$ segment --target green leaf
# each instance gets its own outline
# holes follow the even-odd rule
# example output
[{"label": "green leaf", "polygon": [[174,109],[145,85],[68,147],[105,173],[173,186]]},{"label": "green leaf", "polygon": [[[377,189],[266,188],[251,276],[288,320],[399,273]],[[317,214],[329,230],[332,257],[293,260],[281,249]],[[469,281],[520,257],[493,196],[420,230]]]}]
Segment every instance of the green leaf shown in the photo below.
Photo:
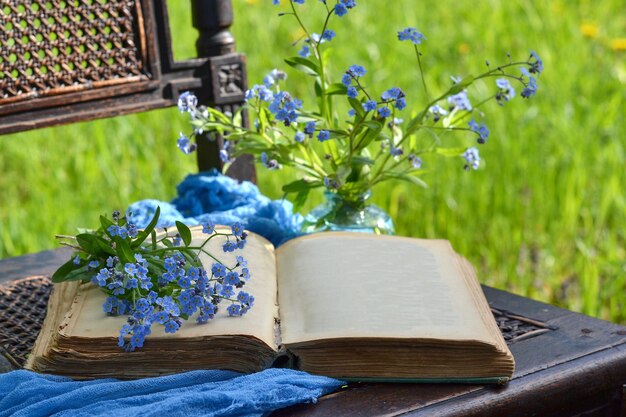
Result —
[{"label": "green leaf", "polygon": [[80,266],[73,264],[73,257],[56,270],[52,276],[52,282],[56,283],[66,281],[66,277],[74,270]]},{"label": "green leaf", "polygon": [[122,263],[134,263],[135,261],[134,257],[134,253],[129,244],[126,240],[118,236],[114,236],[114,243],[115,241],[117,255]]},{"label": "green leaf", "polygon": [[466,77],[458,83],[453,85],[444,95],[445,96],[453,95],[459,93],[464,89],[473,83],[474,79],[473,75],[469,75]]},{"label": "green leaf", "polygon": [[157,249],[157,239],[156,232],[157,231],[153,230],[151,232],[152,245],[152,249],[155,250]]},{"label": "green leaf", "polygon": [[373,159],[362,156],[353,156],[352,158],[353,162],[364,165],[374,165],[376,161],[373,160]]},{"label": "green leaf", "polygon": [[297,193],[296,196],[293,201],[293,212],[296,213],[300,211],[306,202],[308,198],[310,191],[310,189],[306,189]]},{"label": "green leaf", "polygon": [[314,76],[321,75],[321,70],[318,64],[308,59],[300,57],[285,58],[285,62],[292,67],[306,74]]},{"label": "green leaf", "polygon": [[190,229],[183,223],[179,221],[176,221],[176,225],[178,232],[186,246],[190,246],[192,239],[192,235]]},{"label": "green leaf", "polygon": [[96,236],[88,233],[84,233],[76,235],[76,240],[79,246],[87,252],[91,254],[95,254],[100,252],[99,246],[96,242]]},{"label": "green leaf", "polygon": [[103,231],[108,234],[108,233],[107,229],[112,225],[114,225],[114,223],[103,215],[100,216],[100,221],[102,228]]},{"label": "green leaf", "polygon": [[428,185],[424,181],[412,175],[394,172],[387,172],[382,175],[383,178],[396,179],[405,181],[422,187],[427,189]]},{"label": "green leaf", "polygon": [[157,206],[155,213],[153,217],[147,227],[142,231],[138,235],[136,239],[132,242],[131,247],[134,248],[139,247],[151,233],[157,225],[160,214],[160,206]]},{"label": "green leaf", "polygon": [[369,120],[364,122],[363,121],[363,125],[372,130],[382,130],[383,126],[383,124],[377,121],[373,120]]},{"label": "green leaf", "polygon": [[364,117],[365,113],[365,112],[360,101],[354,98],[348,98],[349,103],[354,110],[355,110],[357,115],[362,119]]},{"label": "green leaf", "polygon": [[300,179],[287,184],[282,187],[282,191],[286,193],[297,193],[317,187],[322,184],[318,181],[309,181],[304,179]]},{"label": "green leaf", "polygon": [[328,86],[326,90],[326,95],[346,95],[347,93],[347,87],[341,83],[333,83]]},{"label": "green leaf", "polygon": [[71,272],[67,274],[63,280],[64,281],[89,280],[96,272],[97,274],[96,270],[89,268],[87,264],[77,269],[72,270]]},{"label": "green leaf", "polygon": [[344,165],[342,165],[338,168],[337,173],[337,180],[338,180],[340,184],[345,184],[346,180],[352,171],[352,167]]},{"label": "green leaf", "polygon": [[413,133],[419,128],[421,121],[422,121],[425,114],[426,110],[421,111],[417,116],[410,120],[408,124],[407,123],[406,131],[405,135],[409,135]]}]

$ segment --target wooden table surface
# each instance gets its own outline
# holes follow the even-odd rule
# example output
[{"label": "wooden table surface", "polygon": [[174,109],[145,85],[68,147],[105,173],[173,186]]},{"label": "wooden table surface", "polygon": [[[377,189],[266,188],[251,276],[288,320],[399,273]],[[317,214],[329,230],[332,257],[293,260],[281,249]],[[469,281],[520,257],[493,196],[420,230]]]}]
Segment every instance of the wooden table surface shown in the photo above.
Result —
[{"label": "wooden table surface", "polygon": [[[279,416],[443,416],[510,416],[626,416],[626,406],[623,396],[626,379],[626,328],[488,287],[483,286],[486,296],[492,308],[544,324],[548,330],[526,338],[521,337],[508,344],[516,360],[516,369],[513,379],[506,386],[446,384],[388,384],[354,383],[336,392],[320,398],[316,404],[302,405],[280,410],[272,415]],[[0,260],[0,284],[34,275],[48,275],[69,258],[69,250],[54,250],[16,258]]]}]

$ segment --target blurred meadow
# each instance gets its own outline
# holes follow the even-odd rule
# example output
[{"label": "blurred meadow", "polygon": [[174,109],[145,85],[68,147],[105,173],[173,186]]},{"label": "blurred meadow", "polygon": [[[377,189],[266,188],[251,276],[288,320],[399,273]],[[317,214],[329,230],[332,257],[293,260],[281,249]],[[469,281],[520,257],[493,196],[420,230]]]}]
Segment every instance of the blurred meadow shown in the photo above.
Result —
[{"label": "blurred meadow", "polygon": [[[537,95],[527,101],[518,96],[503,109],[493,103],[485,108],[485,120],[491,131],[490,141],[480,148],[484,164],[479,171],[465,172],[462,159],[425,159],[425,166],[434,170],[423,178],[430,185],[426,190],[403,183],[387,183],[375,189],[374,200],[394,216],[398,235],[447,239],[475,265],[483,283],[613,321],[626,323],[626,16],[623,0],[583,1],[494,0],[478,2],[396,0],[389,2],[358,0],[358,7],[330,26],[338,33],[332,45],[331,62],[337,80],[351,63],[368,67],[367,83],[379,92],[394,85],[405,89],[410,103],[425,104],[411,45],[396,41],[396,31],[414,25],[427,36],[422,55],[429,89],[436,92],[450,86],[450,76],[483,73],[486,59],[494,65],[505,62],[508,51],[515,60],[525,60],[533,48],[545,64]],[[188,131],[187,119],[174,108],[129,116],[0,137],[0,259],[56,247],[55,233],[73,233],[77,227],[96,227],[97,216],[143,198],[172,199],[177,182],[196,170],[194,157],[181,154],[174,145],[179,131]],[[279,17],[270,0],[234,0],[235,14],[234,32],[238,50],[247,53],[250,85],[261,82],[263,75],[275,67],[289,71],[288,87],[295,96],[311,102],[313,93],[310,81],[287,67],[282,60],[298,51],[290,44],[301,36],[290,16]],[[169,0],[177,59],[194,56],[196,33],[191,27],[188,1]],[[260,168],[260,189],[270,197],[281,198],[280,185],[292,177],[290,172],[270,172]],[[474,87],[479,96],[493,86],[480,83]],[[309,1],[305,8],[322,7],[317,1]],[[319,195],[305,209],[322,201]]]}]

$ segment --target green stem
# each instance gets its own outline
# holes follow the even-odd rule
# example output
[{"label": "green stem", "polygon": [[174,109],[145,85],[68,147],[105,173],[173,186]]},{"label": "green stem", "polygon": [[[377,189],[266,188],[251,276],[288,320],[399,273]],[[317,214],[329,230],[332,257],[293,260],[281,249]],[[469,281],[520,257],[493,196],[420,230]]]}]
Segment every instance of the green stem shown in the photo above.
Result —
[{"label": "green stem", "polygon": [[418,62],[419,70],[420,70],[420,74],[427,99],[430,100],[430,98],[427,87],[421,61],[421,56],[419,51],[417,45],[414,45],[415,50]]}]

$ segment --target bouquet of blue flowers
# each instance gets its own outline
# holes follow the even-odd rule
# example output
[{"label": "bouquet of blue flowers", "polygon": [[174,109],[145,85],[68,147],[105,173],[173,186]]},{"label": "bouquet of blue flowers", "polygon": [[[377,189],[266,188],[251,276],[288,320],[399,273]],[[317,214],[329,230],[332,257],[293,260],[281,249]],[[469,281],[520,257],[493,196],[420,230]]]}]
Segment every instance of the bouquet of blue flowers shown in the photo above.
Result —
[{"label": "bouquet of blue flowers", "polygon": [[[422,97],[411,98],[400,88],[392,86],[376,91],[365,83],[369,72],[364,66],[354,64],[338,75],[331,73],[324,48],[338,39],[331,26],[337,21],[348,18],[357,6],[356,0],[321,0],[309,5],[303,0],[272,0],[274,5],[286,8],[279,16],[292,17],[305,35],[297,42],[299,50],[296,56],[285,59],[286,64],[311,78],[317,99],[315,108],[306,108],[303,102],[283,87],[288,75],[280,70],[273,70],[259,83],[245,93],[246,105],[233,114],[198,105],[197,97],[187,91],[179,97],[179,109],[191,115],[192,133],[179,135],[178,146],[184,153],[195,151],[194,136],[205,131],[213,131],[222,134],[226,140],[219,156],[228,164],[241,154],[256,155],[258,162],[268,169],[277,170],[285,166],[296,168],[303,175],[283,187],[283,192],[293,195],[296,210],[305,202],[312,189],[323,188],[348,200],[357,198],[379,183],[389,180],[402,180],[424,186],[421,176],[428,171],[422,158],[427,154],[459,158],[465,171],[478,169],[481,161],[478,146],[487,143],[490,131],[480,119],[482,105],[494,99],[501,107],[516,96],[515,82],[521,87],[521,97],[528,99],[535,95],[537,88],[536,76],[543,71],[543,62],[534,51],[525,60],[514,60],[509,53],[505,62],[497,65],[487,64],[487,70],[477,75],[468,75],[462,78],[452,77],[450,88],[435,95],[429,90],[424,75],[424,63],[420,47],[427,37],[412,26],[396,32],[398,40],[409,44],[414,53],[423,91]],[[305,23],[301,15],[301,7],[317,8],[324,15],[323,26],[314,32]],[[466,134],[476,145],[457,147],[446,146],[441,135],[448,132]],[[471,87],[477,80],[494,79],[492,93],[477,100],[471,97]],[[337,114],[337,100],[346,101],[349,107],[348,114]],[[249,110],[253,124],[248,127],[243,123],[242,110]]]},{"label": "bouquet of blue flowers", "polygon": [[[100,217],[101,227],[94,231],[86,231],[74,236],[58,236],[64,245],[71,247],[76,251],[73,257],[56,271],[52,278],[53,282],[75,281],[92,282],[108,295],[103,305],[104,313],[111,315],[128,315],[127,323],[120,329],[118,345],[129,352],[141,347],[153,324],[163,324],[165,333],[175,333],[187,319],[194,315],[198,323],[205,323],[214,318],[223,301],[227,304],[228,316],[242,316],[254,305],[254,296],[242,290],[250,276],[246,260],[241,256],[236,256],[236,265],[228,265],[207,250],[207,245],[212,239],[220,237],[226,241],[221,245],[223,252],[232,252],[245,248],[247,235],[240,223],[234,223],[228,233],[217,229],[213,223],[202,224],[202,232],[206,237],[199,243],[193,239],[191,230],[182,223],[176,221],[176,234],[159,233],[155,230],[160,214],[158,207],[153,219],[145,229],[139,230],[129,216],[123,216],[117,211],[113,213],[112,220],[104,216]],[[209,272],[204,268],[200,259],[199,254],[203,254],[214,260]]]}]

